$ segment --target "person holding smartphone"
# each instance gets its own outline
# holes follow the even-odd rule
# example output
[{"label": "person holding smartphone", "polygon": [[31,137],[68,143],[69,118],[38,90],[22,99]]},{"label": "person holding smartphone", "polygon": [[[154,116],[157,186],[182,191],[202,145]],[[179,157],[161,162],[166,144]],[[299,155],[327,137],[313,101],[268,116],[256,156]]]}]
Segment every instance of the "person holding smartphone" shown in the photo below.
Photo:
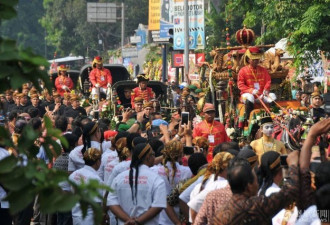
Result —
[{"label": "person holding smartphone", "polygon": [[208,139],[209,143],[209,145],[207,157],[208,162],[211,162],[213,157],[212,154],[213,150],[215,146],[224,142],[230,141],[230,139],[227,135],[225,131],[224,125],[220,122],[214,120],[215,116],[215,109],[214,105],[206,102],[203,108],[203,112],[204,120],[195,126],[193,130],[193,138],[200,137],[204,137]]}]

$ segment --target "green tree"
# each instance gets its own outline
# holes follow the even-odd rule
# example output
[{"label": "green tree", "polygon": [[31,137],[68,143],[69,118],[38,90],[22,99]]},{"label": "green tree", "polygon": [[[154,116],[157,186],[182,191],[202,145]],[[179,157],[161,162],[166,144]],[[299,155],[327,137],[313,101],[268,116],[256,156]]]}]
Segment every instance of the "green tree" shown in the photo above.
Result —
[{"label": "green tree", "polygon": [[[121,21],[119,20],[115,23],[87,23],[87,0],[72,0],[68,1],[64,0],[44,0],[45,15],[42,19],[42,24],[47,31],[47,39],[51,44],[55,46],[60,55],[64,56],[73,53],[77,55],[90,56],[94,56],[98,54],[104,54],[109,50],[118,48],[120,46],[121,38]],[[143,0],[137,1],[133,0],[125,0],[125,41],[133,34],[139,23],[147,24],[148,0]],[[102,2],[115,2],[120,3],[120,1],[109,0],[111,1],[99,1]],[[98,44],[98,40],[102,40],[102,45]],[[118,14],[120,17],[120,10],[118,10]]]},{"label": "green tree", "polygon": [[260,27],[264,26],[265,32],[257,38],[256,43],[273,43],[282,38],[289,38],[288,45],[288,50],[296,59],[295,63],[298,68],[303,68],[311,63],[314,58],[319,58],[319,50],[325,51],[328,56],[330,48],[328,43],[330,39],[329,32],[330,25],[329,0],[313,0],[309,1],[297,0],[273,0],[269,1],[257,0],[243,1],[245,0],[237,0],[233,1],[228,1],[226,9],[234,12],[244,10],[245,16],[243,23],[251,28]]},{"label": "green tree", "polygon": [[[46,57],[51,57],[52,51],[49,46],[45,46],[45,31],[39,22],[39,18],[40,19],[44,13],[44,9],[41,1],[37,0],[20,0],[17,6],[15,7],[18,13],[17,17],[10,20],[4,21],[1,24],[0,34],[5,37],[17,40],[18,45],[25,47],[31,47],[35,53],[42,55]],[[46,55],[47,51],[49,54]]]}]

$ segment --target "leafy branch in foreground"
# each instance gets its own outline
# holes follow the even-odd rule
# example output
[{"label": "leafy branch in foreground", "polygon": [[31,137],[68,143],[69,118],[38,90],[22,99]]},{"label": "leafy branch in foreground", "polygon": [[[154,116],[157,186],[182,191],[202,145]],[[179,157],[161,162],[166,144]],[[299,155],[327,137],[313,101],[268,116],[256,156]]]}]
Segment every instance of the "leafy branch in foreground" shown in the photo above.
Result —
[{"label": "leafy branch in foreground", "polygon": [[[66,212],[71,210],[75,204],[79,202],[84,216],[86,215],[88,207],[91,207],[94,213],[94,218],[95,224],[100,224],[102,217],[102,206],[94,201],[95,197],[104,198],[99,193],[100,188],[109,191],[111,190],[107,187],[100,184],[96,181],[92,181],[78,185],[68,180],[68,173],[48,168],[44,161],[36,159],[35,155],[38,153],[39,148],[35,144],[37,140],[43,140],[41,144],[45,149],[47,154],[50,159],[54,156],[60,154],[61,148],[54,138],[60,139],[63,144],[67,145],[66,141],[59,130],[53,128],[49,118],[45,116],[44,121],[47,132],[44,132],[41,139],[39,133],[35,131],[28,125],[25,127],[16,147],[12,144],[8,131],[4,128],[0,126],[0,137],[1,135],[0,144],[13,148],[17,151],[18,157],[12,155],[0,161],[0,184],[4,186],[8,192],[7,200],[9,201],[11,214],[15,214],[22,210],[34,201],[36,195],[39,195],[40,210],[45,213]],[[64,181],[68,182],[73,186],[74,192],[65,192],[60,188],[59,183]]]}]

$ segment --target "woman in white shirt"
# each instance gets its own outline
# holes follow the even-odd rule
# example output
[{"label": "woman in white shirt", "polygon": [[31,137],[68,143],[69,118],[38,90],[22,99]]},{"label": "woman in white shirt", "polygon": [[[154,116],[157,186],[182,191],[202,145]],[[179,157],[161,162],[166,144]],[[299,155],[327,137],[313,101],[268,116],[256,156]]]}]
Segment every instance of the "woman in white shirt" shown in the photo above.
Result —
[{"label": "woman in white shirt", "polygon": [[[280,164],[280,154],[274,151],[270,151],[263,154],[261,158],[258,175],[258,180],[261,181],[261,187],[258,194],[260,195],[264,195],[267,197],[274,193],[278,192],[282,189],[279,186],[283,179],[282,168]],[[298,215],[298,211],[294,204],[292,204],[287,209],[283,209],[272,218],[272,223],[275,225],[287,224],[288,225],[294,225]]]},{"label": "woman in white shirt", "polygon": [[101,136],[101,132],[98,126],[98,123],[94,122],[90,122],[86,124],[85,124],[83,128],[83,145],[78,146],[73,149],[70,153],[69,155],[68,172],[72,172],[83,167],[85,164],[83,157],[84,152],[89,148],[95,148],[101,150],[101,142],[100,144]]},{"label": "woman in white shirt", "polygon": [[[174,187],[181,181],[188,179],[192,177],[192,173],[189,167],[180,165],[177,161],[182,157],[183,149],[183,144],[179,141],[172,141],[167,143],[166,142],[164,149],[162,150],[163,158],[162,164],[156,165],[150,169],[158,174],[164,180],[166,188],[166,194],[169,195]],[[173,224],[172,222],[164,210],[160,214],[159,224],[164,225]],[[179,214],[179,208],[177,205],[174,209],[177,215]]]},{"label": "woman in white shirt", "polygon": [[133,151],[132,160],[129,171],[125,171],[118,175],[113,181],[111,187],[114,191],[109,193],[107,200],[107,204],[112,213],[118,218],[119,225],[128,224],[158,225],[159,219],[158,215],[162,209],[166,208],[166,190],[164,180],[148,168],[154,165],[155,154],[149,144],[141,143],[136,146]]},{"label": "woman in white shirt", "polygon": [[196,185],[191,193],[190,198],[188,205],[190,209],[190,221],[193,222],[198,212],[201,207],[206,196],[209,192],[214,190],[226,187],[228,185],[227,176],[227,168],[230,160],[235,156],[227,152],[218,152],[214,157],[212,161],[208,166],[207,170],[201,183]]},{"label": "woman in white shirt", "polygon": [[[73,172],[69,177],[70,180],[77,184],[81,184],[81,182],[87,183],[91,180],[97,180],[100,184],[104,184],[97,172],[100,166],[101,162],[101,156],[102,152],[98,149],[94,148],[89,148],[84,152],[83,157],[85,163],[84,167]],[[87,214],[85,218],[83,218],[82,212],[80,208],[80,204],[78,203],[72,208],[72,213],[73,225],[87,225],[94,224],[93,215],[92,207],[87,209]],[[95,202],[102,204],[103,196],[104,192],[100,190],[99,196],[94,199]]]}]

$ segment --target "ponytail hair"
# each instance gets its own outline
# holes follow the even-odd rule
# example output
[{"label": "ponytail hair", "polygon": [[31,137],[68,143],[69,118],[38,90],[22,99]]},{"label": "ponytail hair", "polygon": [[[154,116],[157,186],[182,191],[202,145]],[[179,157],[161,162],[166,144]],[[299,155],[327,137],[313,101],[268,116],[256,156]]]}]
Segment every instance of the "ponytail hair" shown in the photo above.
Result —
[{"label": "ponytail hair", "polygon": [[[131,162],[130,166],[129,177],[129,183],[131,188],[132,200],[134,205],[137,205],[137,198],[138,180],[139,170],[139,166],[142,165],[145,158],[150,152],[151,151],[153,151],[150,145],[146,143],[139,143],[141,144],[137,144],[134,148]],[[133,185],[133,171],[135,168],[135,185]],[[135,189],[135,194],[134,192]]]},{"label": "ponytail hair", "polygon": [[81,151],[83,156],[87,149],[89,149],[91,146],[91,136],[96,132],[98,127],[98,123],[94,122],[88,122],[83,128],[83,143],[84,145]]},{"label": "ponytail hair", "polygon": [[[165,173],[169,182],[172,184],[174,184],[174,180],[177,169],[176,167],[176,163],[178,160],[180,156],[181,158],[183,151],[183,144],[179,141],[171,141],[167,143],[166,143],[164,148],[162,151],[163,156],[163,160],[162,163],[165,169]],[[170,162],[173,170],[171,178],[171,182],[170,179],[169,174],[169,170],[167,166],[167,162]]]},{"label": "ponytail hair", "polygon": [[265,153],[261,156],[261,161],[258,173],[258,180],[261,181],[261,186],[260,190],[259,195],[265,195],[266,190],[272,185],[274,177],[275,177],[277,173],[280,169],[280,154],[277,152],[273,151],[269,151]]}]

